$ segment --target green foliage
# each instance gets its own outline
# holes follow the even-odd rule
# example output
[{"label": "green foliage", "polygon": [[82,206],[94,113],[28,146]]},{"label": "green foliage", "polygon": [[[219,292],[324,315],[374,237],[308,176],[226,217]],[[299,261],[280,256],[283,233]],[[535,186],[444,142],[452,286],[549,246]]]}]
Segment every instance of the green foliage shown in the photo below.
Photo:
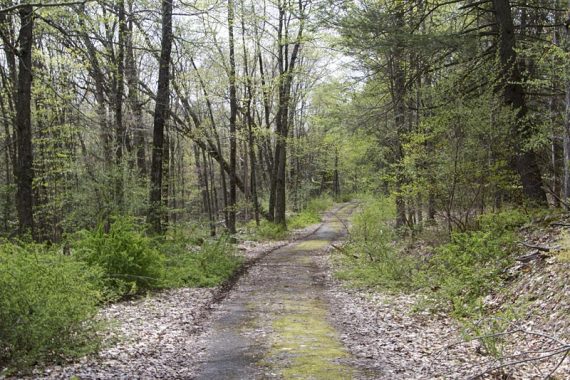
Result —
[{"label": "green foliage", "polygon": [[522,211],[514,209],[492,214],[485,214],[479,218],[480,230],[452,234],[450,241],[437,247],[427,262],[399,251],[395,243],[397,237],[391,224],[394,217],[394,201],[389,198],[366,198],[363,203],[362,211],[354,217],[350,243],[343,249],[344,253],[337,276],[359,286],[373,286],[395,291],[408,291],[414,289],[422,289],[428,295],[432,305],[449,310],[458,318],[480,314],[481,310],[481,298],[499,286],[503,280],[501,276],[505,268],[512,264],[512,253],[515,249],[516,235],[514,230],[530,220],[530,216]]},{"label": "green foliage", "polygon": [[463,333],[467,339],[478,339],[486,353],[494,357],[502,357],[506,341],[506,335],[502,334],[509,329],[510,324],[518,317],[520,317],[513,307],[509,307],[504,310],[500,310],[490,316],[482,312],[473,316],[474,318],[463,319],[462,322],[464,329]]},{"label": "green foliage", "polygon": [[253,225],[253,231],[251,237],[254,240],[282,240],[286,238],[288,234],[286,229],[282,226],[265,220],[261,220],[259,226]]},{"label": "green foliage", "polygon": [[299,213],[289,218],[287,224],[289,229],[298,229],[306,227],[313,224],[319,223],[321,219],[319,214],[308,210],[304,210]]},{"label": "green foliage", "polygon": [[105,271],[106,284],[111,292],[111,296],[123,296],[132,294],[158,286],[162,275],[164,258],[162,254],[152,245],[152,240],[136,227],[131,219],[122,217],[116,219],[110,226],[109,232],[106,234],[102,225],[92,232],[88,231],[82,231],[77,234],[77,239],[75,243],[75,256],[93,266],[99,266]]},{"label": "green foliage", "polygon": [[92,318],[95,314],[101,298],[100,292],[102,275],[101,271],[84,263],[51,251],[40,245],[26,244],[19,246],[4,241],[0,247],[0,367],[21,368],[42,361],[79,355],[94,348],[97,342],[92,333],[96,325]]},{"label": "green foliage", "polygon": [[[107,167],[94,167],[77,165],[73,170],[78,173],[80,179],[74,192],[70,192],[68,206],[72,211],[66,214],[62,224],[63,230],[67,233],[72,233],[84,229],[90,230],[94,229],[111,215],[145,215],[148,205],[148,187],[146,181],[141,180],[137,172],[129,169],[127,158],[119,165],[114,165]],[[124,190],[123,195],[124,199],[119,206],[118,202],[116,188],[118,182],[122,182]]]},{"label": "green foliage", "polygon": [[502,282],[501,273],[513,262],[512,253],[515,249],[516,236],[515,229],[521,226],[530,220],[530,216],[519,210],[514,209],[495,213],[485,214],[479,218],[480,230],[453,234],[450,242],[437,247],[434,255],[430,260],[428,268],[417,281],[425,287],[433,290],[435,294],[432,298],[436,304],[449,308],[456,317],[465,317],[480,312],[481,305],[480,301],[482,297],[498,287]]},{"label": "green foliage", "polygon": [[242,263],[242,259],[235,255],[235,248],[230,242],[228,236],[224,236],[216,240],[205,240],[201,246],[189,246],[184,239],[170,240],[165,241],[161,245],[162,250],[166,253],[166,268],[163,285],[167,287],[180,287],[184,286],[197,287],[212,287],[220,284],[232,276]]},{"label": "green foliage", "polygon": [[306,208],[299,213],[293,216],[288,220],[287,224],[289,229],[297,229],[306,227],[313,224],[319,223],[321,220],[321,213],[332,207],[333,201],[331,197],[327,196],[323,196],[321,197],[315,198],[309,201]]},{"label": "green foliage", "polygon": [[499,285],[502,281],[500,276],[503,271],[512,261],[510,254],[515,240],[513,233],[495,233],[491,231],[475,231],[471,232],[453,234],[451,242],[436,248],[435,254],[430,261],[430,266],[420,281],[435,292],[434,300],[450,306],[453,314],[459,317],[465,316],[474,312],[480,307],[479,300]]},{"label": "green foliage", "polygon": [[522,226],[531,220],[530,214],[519,209],[513,209],[509,210],[505,210],[497,213],[489,213],[481,215],[478,219],[478,222],[481,230],[495,233],[496,234],[506,233],[514,230]]},{"label": "green foliage", "polygon": [[348,280],[356,286],[371,286],[391,290],[410,290],[413,286],[413,277],[419,265],[417,260],[412,257],[404,255],[398,252],[394,242],[396,235],[391,223],[395,214],[393,199],[365,197],[361,211],[354,217],[353,224],[350,234],[350,242],[344,249],[344,255],[342,259],[342,269],[335,274],[341,279]]}]

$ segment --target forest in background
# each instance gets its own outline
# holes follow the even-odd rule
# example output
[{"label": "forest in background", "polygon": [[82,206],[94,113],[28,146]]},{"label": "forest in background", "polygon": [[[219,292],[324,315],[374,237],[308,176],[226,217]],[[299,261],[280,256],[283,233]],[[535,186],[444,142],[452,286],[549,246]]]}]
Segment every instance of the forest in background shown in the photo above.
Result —
[{"label": "forest in background", "polygon": [[[20,288],[24,298],[45,299],[22,285],[35,264],[43,267],[48,284],[51,270],[63,272],[70,283],[78,284],[68,295],[90,292],[94,299],[67,311],[77,319],[52,322],[70,334],[80,325],[102,300],[161,286],[213,285],[224,279],[240,263],[225,254],[233,249],[224,232],[272,236],[282,234],[288,223],[296,228],[318,221],[318,213],[331,204],[327,197],[343,201],[364,193],[393,200],[398,233],[414,235],[426,226],[438,225],[450,235],[482,227],[480,215],[515,207],[565,209],[570,206],[570,44],[568,4],[560,0],[385,0],[345,1],[274,0],[180,1],[89,0],[85,1],[0,1],[0,113],[2,117],[0,175],[0,233],[5,240],[0,249],[0,262],[18,269],[0,273],[3,289]],[[16,352],[29,352],[36,337],[21,338],[30,328],[19,319],[32,301],[20,303],[6,297],[0,307],[0,331],[9,331],[0,360],[13,360]],[[204,245],[202,258],[185,255],[187,245]],[[35,252],[46,260],[34,263],[25,253]],[[44,289],[49,295],[62,291],[55,283]],[[51,348],[58,345],[49,334],[42,338]],[[36,356],[48,355],[45,346]]]}]

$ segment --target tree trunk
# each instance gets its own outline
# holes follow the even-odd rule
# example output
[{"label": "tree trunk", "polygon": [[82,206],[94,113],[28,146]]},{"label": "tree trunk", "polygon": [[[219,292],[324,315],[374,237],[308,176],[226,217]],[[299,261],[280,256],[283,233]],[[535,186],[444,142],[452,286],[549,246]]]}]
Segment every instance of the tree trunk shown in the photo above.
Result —
[{"label": "tree trunk", "polygon": [[118,7],[118,43],[117,66],[117,70],[114,76],[115,102],[115,146],[116,174],[115,189],[116,203],[119,209],[122,210],[124,197],[123,190],[123,183],[122,164],[124,140],[126,136],[123,119],[124,78],[125,68],[124,62],[125,60],[125,45],[126,25],[124,0],[119,0],[117,5]]},{"label": "tree trunk", "polygon": [[169,115],[169,110],[170,92],[169,88],[170,80],[170,66],[172,43],[172,20],[173,0],[163,0],[162,5],[162,34],[161,51],[159,63],[159,68],[158,87],[156,99],[153,128],[153,137],[151,175],[151,185],[149,201],[150,205],[147,221],[150,226],[151,231],[158,233],[162,232],[162,187],[163,165],[164,133],[165,125]]},{"label": "tree trunk", "polygon": [[512,107],[515,113],[516,121],[511,129],[514,137],[514,151],[513,166],[520,176],[524,194],[528,199],[538,204],[545,205],[547,202],[542,179],[535,151],[524,148],[524,143],[533,133],[526,119],[527,108],[524,89],[521,83],[523,79],[520,66],[517,61],[517,54],[515,50],[516,42],[511,8],[509,0],[493,0],[494,13],[499,33],[499,56],[502,68],[502,82],[503,100],[506,105]]},{"label": "tree trunk", "polygon": [[289,113],[292,83],[300,49],[302,42],[304,23],[304,9],[299,1],[299,10],[300,24],[290,57],[289,54],[289,44],[286,40],[288,35],[287,24],[288,26],[285,4],[280,2],[279,5],[278,50],[278,64],[280,76],[279,87],[278,108],[276,118],[276,145],[275,145],[269,206],[269,216],[271,221],[286,227],[286,173],[287,151],[287,141],[289,130]]},{"label": "tree trunk", "polygon": [[[136,151],[136,165],[140,174],[144,177],[147,173],[146,162],[146,155],[142,105],[140,101],[138,73],[135,60],[133,41],[133,22],[131,17],[128,24],[128,36],[126,49],[126,54],[125,71],[128,88],[128,100],[129,106],[133,115],[132,127],[134,136],[134,148]],[[132,0],[130,1],[130,13],[132,13]]]},{"label": "tree trunk", "polygon": [[230,233],[236,234],[236,204],[237,200],[236,183],[235,179],[237,175],[236,168],[236,157],[237,153],[236,134],[236,127],[238,107],[236,89],[236,67],[235,58],[234,35],[234,20],[235,6],[233,0],[228,0],[228,21],[229,43],[229,60],[230,64],[229,77],[230,118],[229,128],[230,128],[230,173],[228,212],[228,218],[227,227]]},{"label": "tree trunk", "polygon": [[34,174],[33,173],[32,133],[31,116],[32,65],[33,27],[33,5],[25,5],[20,8],[19,13],[21,24],[19,36],[19,63],[18,88],[16,110],[17,146],[18,169],[16,174],[17,182],[17,205],[19,221],[19,234],[34,234],[33,217],[33,191],[32,187]]}]

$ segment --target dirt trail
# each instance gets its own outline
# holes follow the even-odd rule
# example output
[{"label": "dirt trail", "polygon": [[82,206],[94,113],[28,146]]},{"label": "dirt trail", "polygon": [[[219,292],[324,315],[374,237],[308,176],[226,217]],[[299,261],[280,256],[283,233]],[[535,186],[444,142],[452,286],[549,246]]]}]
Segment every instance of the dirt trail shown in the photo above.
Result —
[{"label": "dirt trail", "polygon": [[345,204],[326,214],[322,226],[308,237],[276,250],[259,261],[239,282],[214,314],[206,349],[202,355],[198,379],[249,379],[282,378],[327,379],[366,378],[365,374],[350,365],[351,357],[340,342],[338,333],[329,321],[329,304],[325,296],[324,275],[315,260],[331,242],[338,240],[346,234],[344,220],[357,207],[353,204]]}]

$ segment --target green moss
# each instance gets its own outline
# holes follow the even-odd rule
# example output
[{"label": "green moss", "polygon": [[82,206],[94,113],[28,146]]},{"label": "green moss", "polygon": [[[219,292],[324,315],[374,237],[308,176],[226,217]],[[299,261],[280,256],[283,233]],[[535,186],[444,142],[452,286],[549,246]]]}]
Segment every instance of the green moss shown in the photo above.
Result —
[{"label": "green moss", "polygon": [[570,263],[570,235],[569,233],[565,231],[561,233],[558,243],[561,247],[561,249],[555,253],[555,254],[560,262],[569,263]]},{"label": "green moss", "polygon": [[327,322],[325,305],[317,301],[310,301],[296,302],[288,301],[285,305],[288,312],[285,316],[274,321],[273,326],[276,338],[265,360],[269,363],[275,360],[283,361],[287,363],[282,371],[283,378],[288,379],[344,379],[353,378],[353,369],[343,364],[338,361],[349,356],[342,346],[333,327]]},{"label": "green moss", "polygon": [[328,240],[324,240],[314,239],[312,240],[307,240],[300,243],[294,246],[293,250],[298,251],[306,251],[319,250],[323,249],[329,245],[330,243]]}]

